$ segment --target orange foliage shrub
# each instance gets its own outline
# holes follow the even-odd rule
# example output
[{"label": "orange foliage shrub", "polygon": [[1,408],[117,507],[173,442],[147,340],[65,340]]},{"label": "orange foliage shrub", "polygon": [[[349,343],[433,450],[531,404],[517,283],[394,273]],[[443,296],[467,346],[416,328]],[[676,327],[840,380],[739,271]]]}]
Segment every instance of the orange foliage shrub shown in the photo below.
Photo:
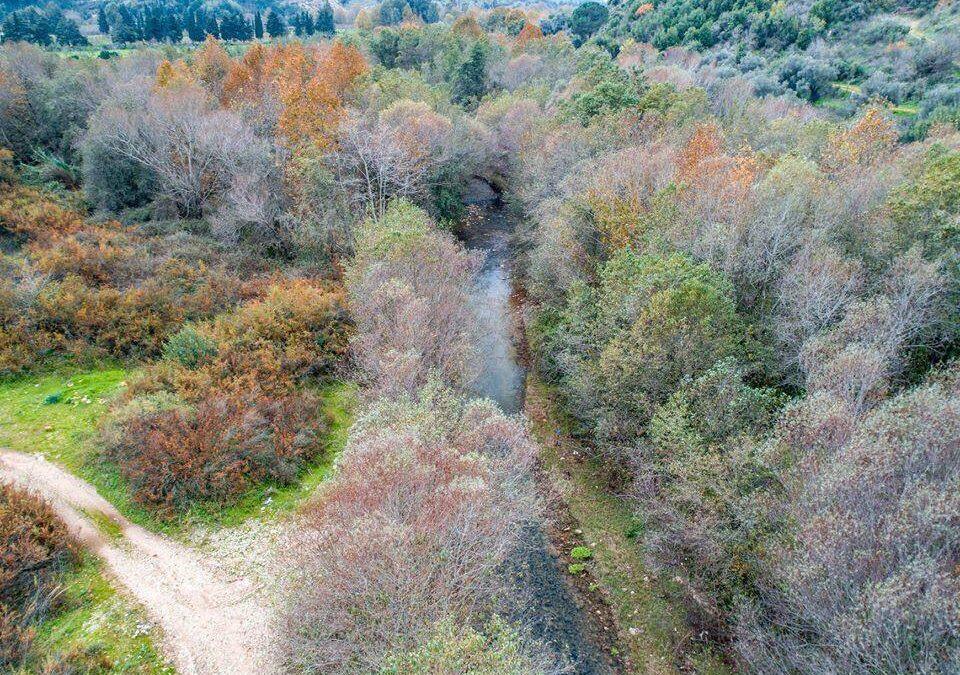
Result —
[{"label": "orange foliage shrub", "polygon": [[217,98],[221,96],[224,84],[233,63],[228,53],[213,36],[208,35],[203,45],[194,57],[192,69],[198,81]]},{"label": "orange foliage shrub", "polygon": [[529,22],[525,23],[517,37],[516,45],[520,48],[525,46],[530,42],[542,39],[544,36],[542,29],[537,25]]},{"label": "orange foliage shrub", "polygon": [[139,395],[155,394],[184,405],[157,412],[148,406],[130,415],[120,411],[118,419],[104,430],[108,456],[130,482],[137,500],[169,516],[198,500],[228,501],[262,480],[292,481],[304,463],[320,451],[318,438],[323,426],[317,400],[296,390],[295,384],[303,377],[331,377],[344,360],[349,346],[349,326],[343,290],[302,280],[273,285],[264,297],[250,302],[216,321],[189,326],[172,338],[164,352],[166,359],[153,367],[128,391],[128,405],[136,407]]},{"label": "orange foliage shrub", "polygon": [[318,377],[331,376],[338,365],[342,363],[349,350],[349,320],[344,289],[315,285],[308,281],[299,280],[272,287],[264,298],[242,306],[233,314],[219,321],[214,330],[221,342],[229,346],[229,352],[236,357],[249,358],[269,352],[275,356],[285,374],[292,379],[308,376]]},{"label": "orange foliage shrub", "polygon": [[356,83],[369,69],[360,51],[337,41],[325,48],[307,47],[298,42],[266,48],[256,44],[239,60],[232,63],[223,83],[222,100],[226,105],[253,106],[276,100],[279,112],[276,121],[279,131],[294,149],[327,148],[334,142],[336,129],[345,115],[344,100]]},{"label": "orange foliage shrub", "polygon": [[182,59],[172,63],[165,58],[158,67],[156,77],[156,85],[158,89],[166,89],[186,85],[194,81],[194,77],[189,67]]},{"label": "orange foliage shrub", "polygon": [[177,408],[132,418],[106,451],[107,457],[116,462],[123,476],[129,481],[136,501],[156,509],[163,515],[170,516],[196,501],[209,500],[223,503],[239,495],[255,483],[270,480],[286,484],[294,479],[305,462],[321,450],[320,436],[325,426],[318,414],[318,402],[310,395],[269,398],[255,391],[242,396],[215,396],[197,405],[195,410]]},{"label": "orange foliage shrub", "polygon": [[0,229],[17,238],[47,241],[54,237],[77,232],[84,224],[82,217],[77,213],[64,208],[46,199],[39,191],[26,187],[4,184],[0,190]]},{"label": "orange foliage shrub", "polygon": [[898,136],[894,123],[880,112],[879,108],[871,108],[847,130],[833,134],[826,146],[823,159],[824,169],[836,173],[856,167],[873,165],[888,154],[897,142]]},{"label": "orange foliage shrub", "polygon": [[279,121],[279,128],[294,148],[310,147],[325,148],[333,144],[334,132],[346,114],[342,104],[343,98],[355,81],[367,71],[367,64],[358,49],[336,42],[316,59],[314,68],[307,68],[309,61],[303,49],[296,56],[304,61],[302,65],[296,59],[292,67],[281,72],[279,83],[280,97],[284,107]]},{"label": "orange foliage shrub", "polygon": [[241,282],[219,270],[210,269],[204,262],[173,257],[160,258],[151,249],[155,241],[138,235],[115,222],[99,225],[87,224],[79,214],[53,203],[35,191],[16,186],[0,192],[0,226],[16,240],[26,238],[25,256],[9,279],[0,284],[0,373],[15,373],[30,367],[49,354],[67,354],[76,356],[149,357],[157,355],[168,337],[185,321],[206,318],[230,306],[239,297]]},{"label": "orange foliage shrub", "polygon": [[33,623],[49,611],[57,596],[58,589],[57,576],[72,559],[75,554],[74,543],[65,525],[46,502],[31,493],[6,483],[0,483],[0,667],[4,670],[17,664],[29,647],[34,637]]},{"label": "orange foliage shrub", "polygon": [[688,182],[695,178],[700,171],[706,161],[719,155],[723,152],[723,139],[721,130],[715,122],[708,122],[697,125],[693,135],[681,150],[678,165],[678,179],[684,182]]},{"label": "orange foliage shrub", "polygon": [[102,226],[89,226],[84,230],[60,237],[55,246],[36,244],[30,247],[39,270],[56,278],[62,278],[68,275],[76,275],[86,283],[97,285],[129,281],[133,276],[140,257],[118,223],[113,222]]}]

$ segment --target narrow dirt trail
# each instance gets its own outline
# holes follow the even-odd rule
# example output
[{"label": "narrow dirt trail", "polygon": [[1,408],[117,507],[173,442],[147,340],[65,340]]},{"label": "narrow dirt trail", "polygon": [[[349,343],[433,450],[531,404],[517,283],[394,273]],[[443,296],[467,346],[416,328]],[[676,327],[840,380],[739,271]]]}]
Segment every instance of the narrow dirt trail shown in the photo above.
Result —
[{"label": "narrow dirt trail", "polygon": [[[105,561],[111,574],[146,610],[163,631],[165,651],[181,675],[234,674],[267,674],[277,672],[271,632],[273,612],[260,589],[244,578],[231,578],[218,571],[215,564],[188,547],[152,533],[128,521],[91,486],[41,457],[0,449],[0,477],[38,492],[50,502],[82,544]],[[112,537],[101,532],[84,514],[99,514],[113,521],[120,530],[121,536]]]}]

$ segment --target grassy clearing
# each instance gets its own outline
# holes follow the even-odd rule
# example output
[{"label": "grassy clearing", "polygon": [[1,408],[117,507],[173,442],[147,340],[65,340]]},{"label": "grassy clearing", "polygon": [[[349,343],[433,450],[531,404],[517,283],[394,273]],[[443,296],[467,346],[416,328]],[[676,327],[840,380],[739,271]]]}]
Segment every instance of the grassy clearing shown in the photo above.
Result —
[{"label": "grassy clearing", "polygon": [[237,525],[250,518],[274,516],[291,510],[315,489],[328,474],[334,459],[345,444],[356,400],[356,387],[347,383],[336,383],[322,387],[318,391],[330,428],[324,441],[325,449],[317,461],[307,467],[298,481],[288,486],[262,484],[252,489],[238,501],[225,507],[218,504],[198,504],[175,521],[162,521],[132,500],[126,483],[115,468],[99,459],[97,444],[99,422],[107,412],[110,399],[120,391],[135,373],[119,368],[108,368],[102,370],[79,372],[60,372],[0,382],[0,446],[27,453],[40,453],[95,486],[102,496],[115,505],[128,519],[151,530],[176,536],[195,526],[220,527]]},{"label": "grassy clearing", "polygon": [[[608,479],[599,461],[588,458],[568,433],[569,424],[554,404],[549,388],[530,374],[528,378],[526,407],[535,437],[540,444],[544,465],[590,545],[590,559],[582,562],[602,589],[617,619],[621,632],[621,639],[634,673],[676,673],[675,655],[681,646],[689,648],[689,635],[680,610],[669,603],[669,581],[659,578],[647,568],[640,549],[643,533],[632,509],[624,500],[606,490]],[[707,653],[687,653],[697,672],[721,675],[730,672],[717,657]]]},{"label": "grassy clearing", "polygon": [[115,468],[98,460],[96,444],[98,424],[108,410],[109,402],[125,385],[132,372],[118,367],[89,371],[61,371],[0,382],[0,446],[27,453],[39,453],[95,486],[99,493],[118,508],[128,519],[152,529],[166,529],[164,524],[159,522],[147,511],[132,501],[124,481]]},{"label": "grassy clearing", "polygon": [[62,609],[57,615],[41,624],[25,666],[14,675],[25,675],[42,671],[44,663],[58,655],[84,653],[95,655],[97,664],[102,662],[103,670],[94,671],[115,674],[160,675],[173,674],[173,668],[164,662],[154,645],[159,636],[141,610],[115,591],[102,574],[100,562],[93,555],[84,555],[78,566],[66,574]]}]

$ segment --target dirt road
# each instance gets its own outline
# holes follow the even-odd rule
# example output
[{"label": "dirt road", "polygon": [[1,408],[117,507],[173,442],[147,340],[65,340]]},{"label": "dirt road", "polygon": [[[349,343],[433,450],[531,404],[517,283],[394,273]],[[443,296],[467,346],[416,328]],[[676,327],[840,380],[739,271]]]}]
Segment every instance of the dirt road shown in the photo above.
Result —
[{"label": "dirt road", "polygon": [[[266,674],[278,672],[271,637],[272,611],[260,588],[244,578],[230,578],[191,548],[149,532],[129,522],[91,486],[38,456],[0,450],[0,479],[9,480],[36,491],[50,501],[83,545],[103,559],[112,575],[146,610],[163,631],[165,651],[180,675],[235,674]],[[119,529],[120,535],[112,536],[100,531],[87,517],[92,514],[109,518]]]}]

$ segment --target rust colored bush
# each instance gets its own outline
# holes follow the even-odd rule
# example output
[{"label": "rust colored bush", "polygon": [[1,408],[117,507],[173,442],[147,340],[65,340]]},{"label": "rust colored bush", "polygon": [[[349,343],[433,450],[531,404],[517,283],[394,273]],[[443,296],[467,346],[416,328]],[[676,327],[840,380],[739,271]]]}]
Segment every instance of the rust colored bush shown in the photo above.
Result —
[{"label": "rust colored bush", "polygon": [[181,407],[136,416],[125,422],[106,447],[106,456],[117,464],[122,474],[129,482],[136,501],[169,516],[197,501],[228,502],[256,483],[269,480],[283,484],[293,481],[303,464],[321,451],[320,436],[324,427],[317,401],[309,395],[269,398],[256,391],[242,396],[214,396],[192,409]]},{"label": "rust colored bush", "polygon": [[344,289],[304,280],[297,280],[272,286],[264,298],[242,305],[236,312],[217,322],[214,332],[225,347],[223,351],[235,362],[228,370],[232,371],[256,369],[265,357],[272,357],[286,376],[294,380],[306,376],[320,377],[332,375],[349,351],[349,321]]},{"label": "rust colored bush", "polygon": [[65,525],[46,502],[29,492],[5,483],[0,483],[0,667],[15,666],[29,647],[34,635],[32,624],[49,612],[57,597],[58,587],[57,576],[74,557],[73,543]]},{"label": "rust colored bush", "polygon": [[88,283],[96,285],[105,284],[117,285],[128,282],[136,277],[145,262],[142,255],[135,250],[130,236],[122,231],[118,223],[109,223],[103,226],[89,226],[82,230],[59,237],[54,243],[49,240],[30,246],[39,270],[57,279],[72,274],[78,276]]},{"label": "rust colored bush", "polygon": [[44,240],[78,231],[83,225],[83,220],[80,214],[62,207],[45,198],[39,191],[26,187],[5,185],[0,192],[0,230],[21,238]]}]

